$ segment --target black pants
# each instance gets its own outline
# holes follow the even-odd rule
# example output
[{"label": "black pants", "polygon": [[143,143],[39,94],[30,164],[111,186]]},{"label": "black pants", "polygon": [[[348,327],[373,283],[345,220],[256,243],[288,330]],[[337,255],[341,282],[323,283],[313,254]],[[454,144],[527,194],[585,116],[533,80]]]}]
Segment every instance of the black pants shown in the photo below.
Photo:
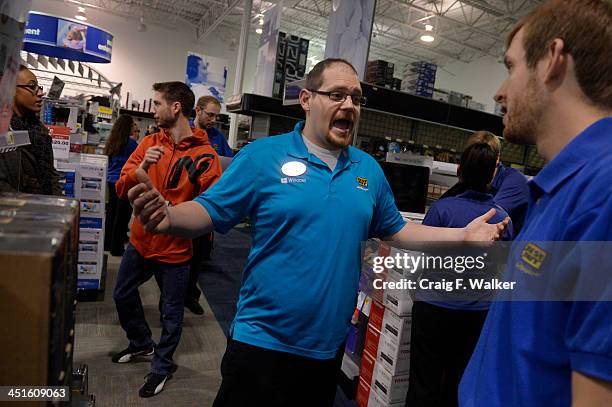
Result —
[{"label": "black pants", "polygon": [[190,262],[189,277],[186,301],[198,302],[201,292],[197,286],[199,274],[202,266],[202,262],[206,260],[210,260],[210,255],[212,250],[213,234],[209,233],[192,240],[193,250],[193,256]]},{"label": "black pants", "polygon": [[414,304],[412,312],[412,325],[410,355],[410,369],[409,388],[406,405],[412,407],[453,407],[458,405],[458,386],[464,371],[474,350],[487,314],[487,310],[479,311],[456,310],[440,307],[420,301]]},{"label": "black pants", "polygon": [[229,339],[221,365],[222,383],[212,407],[333,407],[344,348],[342,346],[335,358],[327,360],[320,360],[303,357],[287,353],[265,349]]},{"label": "black pants", "polygon": [[109,191],[109,201],[106,213],[104,245],[105,249],[109,251],[114,256],[122,256],[124,252],[124,246],[127,239],[127,231],[132,212],[132,208],[128,201],[119,198],[115,189],[115,184],[107,182],[107,187]]}]

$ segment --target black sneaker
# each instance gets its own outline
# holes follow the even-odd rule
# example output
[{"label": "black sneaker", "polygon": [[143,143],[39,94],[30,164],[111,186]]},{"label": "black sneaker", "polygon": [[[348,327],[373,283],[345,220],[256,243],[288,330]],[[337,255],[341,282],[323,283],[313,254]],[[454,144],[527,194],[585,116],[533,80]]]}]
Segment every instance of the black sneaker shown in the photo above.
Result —
[{"label": "black sneaker", "polygon": [[145,382],[139,390],[139,396],[143,398],[147,398],[156,395],[162,391],[167,380],[168,380],[173,376],[170,374],[166,375],[162,375],[153,373],[150,373],[145,376]]},{"label": "black sneaker", "polygon": [[134,358],[138,356],[148,356],[153,355],[154,351],[153,347],[148,348],[140,350],[133,350],[128,347],[122,351],[112,356],[112,361],[115,363],[126,363],[130,362]]},{"label": "black sneaker", "polygon": [[204,310],[200,304],[197,301],[193,300],[186,300],[185,303],[185,307],[187,308],[193,313],[197,315],[202,315],[204,314]]}]

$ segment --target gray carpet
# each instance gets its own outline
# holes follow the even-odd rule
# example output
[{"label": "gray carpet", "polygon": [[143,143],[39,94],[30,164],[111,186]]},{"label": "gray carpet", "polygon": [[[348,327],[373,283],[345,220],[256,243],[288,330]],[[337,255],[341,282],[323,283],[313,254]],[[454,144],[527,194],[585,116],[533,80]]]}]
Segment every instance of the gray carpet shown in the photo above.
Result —
[{"label": "gray carpet", "polygon": [[[206,407],[211,405],[220,383],[219,365],[226,345],[226,338],[205,299],[200,301],[205,310],[205,316],[197,316],[186,311],[182,338],[174,358],[179,367],[173,378],[168,382],[163,392],[150,399],[141,399],[138,395],[138,390],[150,368],[150,356],[128,364],[113,364],[110,358],[113,353],[124,349],[127,345],[127,340],[119,324],[112,296],[112,291],[120,259],[116,257],[109,257],[105,299],[101,302],[84,302],[78,304],[76,329],[74,363],[75,367],[85,362],[89,367],[89,392],[96,395],[96,407],[168,406],[179,407]],[[161,327],[157,308],[159,291],[152,278],[140,291],[148,322],[153,332],[154,341],[159,338]]]}]

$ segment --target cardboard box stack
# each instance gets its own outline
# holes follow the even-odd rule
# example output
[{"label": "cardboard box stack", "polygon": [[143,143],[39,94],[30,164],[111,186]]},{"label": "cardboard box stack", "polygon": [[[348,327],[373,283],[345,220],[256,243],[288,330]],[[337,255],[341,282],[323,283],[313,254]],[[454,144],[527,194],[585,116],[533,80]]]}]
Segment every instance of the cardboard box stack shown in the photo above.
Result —
[{"label": "cardboard box stack", "polygon": [[104,233],[107,161],[107,157],[99,155],[75,154],[67,161],[57,161],[56,168],[65,175],[64,192],[67,197],[73,197],[80,200],[80,234],[78,252],[78,288],[88,290],[102,290],[101,282],[104,262]]},{"label": "cardboard box stack", "polygon": [[432,98],[434,91],[435,80],[436,80],[437,65],[422,61],[411,63],[404,67],[401,90],[420,96]]},{"label": "cardboard box stack", "polygon": [[[371,298],[370,304],[367,310],[369,316],[362,355],[358,388],[356,397],[356,401],[359,407],[388,407],[403,406],[407,395],[409,373],[412,300],[408,291],[400,290],[378,290],[371,288],[373,279],[380,278],[390,281],[399,281],[403,276],[400,270],[387,269],[382,273],[374,274],[367,259],[362,268],[362,281],[360,285],[361,291]],[[380,242],[378,246],[377,256],[394,256],[399,251]]]},{"label": "cardboard box stack", "polygon": [[0,286],[0,324],[11,332],[0,339],[0,355],[3,367],[0,371],[0,385],[27,386],[71,386],[71,378],[75,331],[76,293],[76,272],[78,237],[78,202],[72,199],[22,194],[0,194]]},{"label": "cardboard box stack", "polygon": [[372,61],[368,61],[366,70],[365,81],[374,85],[392,88],[394,83],[394,64],[383,60],[374,60]]}]

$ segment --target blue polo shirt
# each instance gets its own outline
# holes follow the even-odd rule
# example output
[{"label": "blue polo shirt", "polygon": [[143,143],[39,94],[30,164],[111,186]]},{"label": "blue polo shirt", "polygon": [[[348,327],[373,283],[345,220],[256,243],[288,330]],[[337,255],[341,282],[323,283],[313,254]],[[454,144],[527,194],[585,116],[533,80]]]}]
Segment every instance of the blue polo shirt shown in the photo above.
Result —
[{"label": "blue polo shirt", "polygon": [[226,140],[224,135],[221,131],[214,127],[210,127],[212,128],[206,130],[210,144],[219,156],[233,157],[233,152]]},{"label": "blue polo shirt", "polygon": [[[493,224],[503,221],[508,215],[506,211],[495,203],[491,194],[468,190],[456,196],[443,198],[433,203],[426,215],[422,223],[429,226],[439,227],[462,228],[466,226],[473,220],[494,208],[497,213],[487,222]],[[438,291],[432,290],[423,291],[417,290],[416,299],[441,307],[460,310],[485,310],[489,308],[490,300],[495,293],[489,290],[467,290],[458,294],[454,293],[449,294],[443,290]],[[429,281],[446,279],[452,281],[459,275],[450,271],[448,275],[444,272],[436,271],[428,275]],[[513,234],[512,220],[508,225],[501,240],[512,240]],[[462,274],[462,277],[468,278],[468,274]],[[451,297],[450,301],[442,300]]]},{"label": "blue polo shirt", "polygon": [[[515,301],[493,303],[491,307],[477,346],[463,377],[459,391],[460,405],[464,407],[529,406],[566,407],[572,404],[571,373],[575,371],[606,381],[612,381],[612,302]],[[592,271],[609,264],[609,253],[579,259],[581,267],[568,270],[562,267],[550,269],[545,268],[546,257],[534,266],[525,263],[523,255],[529,242],[575,241],[612,241],[612,126],[612,118],[606,118],[593,124],[574,139],[529,183],[530,191],[529,207],[525,225],[513,245],[507,271],[518,284],[542,278],[541,273],[554,273],[557,277],[575,273],[576,286],[591,283]],[[599,281],[608,291],[612,289],[612,278]]]},{"label": "blue polo shirt", "polygon": [[324,162],[308,152],[301,135],[304,123],[300,122],[291,133],[257,140],[242,149],[219,181],[196,199],[210,214],[217,232],[225,233],[248,216],[253,224],[252,246],[243,275],[236,315],[229,332],[235,340],[265,348],[318,359],[334,358],[345,339],[356,303],[361,257],[361,243],[369,238],[390,236],[398,232],[405,224],[396,207],[392,192],[380,166],[371,156],[351,146],[340,154],[336,168],[332,171]]},{"label": "blue polo shirt", "polygon": [[524,174],[513,168],[509,168],[500,163],[498,164],[496,173],[491,185],[491,192],[493,195],[496,203],[507,211],[513,222],[515,231],[518,234],[523,225],[527,209],[529,194],[529,189],[527,185],[527,179]]}]

